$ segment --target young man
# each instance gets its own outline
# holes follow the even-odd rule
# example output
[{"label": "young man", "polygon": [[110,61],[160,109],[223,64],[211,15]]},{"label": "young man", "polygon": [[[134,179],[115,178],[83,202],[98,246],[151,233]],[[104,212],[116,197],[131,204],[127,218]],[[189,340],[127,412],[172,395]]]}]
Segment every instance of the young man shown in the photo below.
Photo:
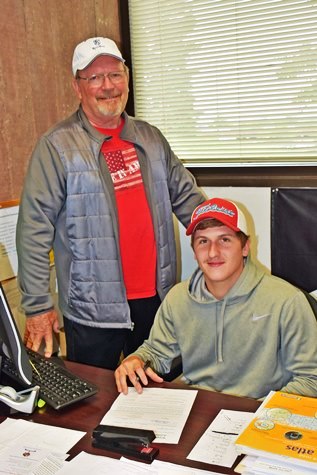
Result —
[{"label": "young man", "polygon": [[53,127],[40,138],[33,153],[22,194],[17,228],[18,276],[22,297],[22,306],[27,316],[25,338],[26,345],[35,351],[39,349],[41,341],[45,340],[45,355],[50,357],[52,350],[52,330],[58,331],[58,322],[49,288],[50,265],[49,252],[53,247],[58,284],[59,306],[64,319],[68,359],[111,369],[116,368],[122,351],[127,355],[136,349],[148,336],[158,307],[168,291],[176,282],[176,256],[173,214],[187,227],[193,208],[205,200],[193,177],[174,154],[162,133],[149,123],[130,117],[125,111],[129,90],[129,71],[116,44],[109,38],[88,38],[75,47],[72,64],[72,83],[80,105],[73,115]]},{"label": "young man", "polygon": [[199,267],[189,280],[176,285],[168,294],[158,310],[149,338],[131,355],[125,359],[115,372],[116,381],[119,392],[127,393],[127,377],[132,382],[138,392],[142,393],[142,384],[147,385],[148,378],[161,383],[162,379],[159,375],[168,372],[174,358],[181,355],[183,364],[183,380],[188,384],[219,392],[262,399],[271,389],[317,397],[317,324],[311,308],[302,291],[281,279],[267,274],[254,264],[249,255],[250,245],[245,218],[242,212],[235,203],[219,198],[213,198],[198,206],[194,211],[186,234],[191,236],[192,247]]}]

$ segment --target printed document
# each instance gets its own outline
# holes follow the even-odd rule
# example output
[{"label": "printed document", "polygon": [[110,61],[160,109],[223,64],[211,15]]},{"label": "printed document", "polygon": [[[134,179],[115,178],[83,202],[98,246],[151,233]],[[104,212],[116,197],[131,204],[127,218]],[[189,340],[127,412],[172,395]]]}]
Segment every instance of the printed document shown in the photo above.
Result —
[{"label": "printed document", "polygon": [[142,394],[138,394],[134,388],[129,388],[128,395],[120,394],[114,402],[110,409],[102,419],[101,424],[142,429],[153,430],[156,436],[154,443],[178,443],[183,429],[188,417],[197,394],[198,390],[180,389],[150,388],[144,388]]},{"label": "printed document", "polygon": [[76,444],[86,433],[84,432],[68,429],[31,422],[21,419],[12,419],[8,418],[0,424],[0,448],[7,447],[18,444],[22,445],[26,444],[43,449],[47,449],[56,452],[66,452]]},{"label": "printed document", "polygon": [[0,474],[23,475],[28,475],[31,473],[35,475],[52,475],[58,472],[68,455],[67,451],[82,438],[85,432],[78,431],[30,422],[20,419],[15,420],[8,418],[0,424]]},{"label": "printed document", "polygon": [[316,475],[317,469],[315,468],[310,469],[305,467],[301,467],[288,462],[289,458],[285,457],[284,461],[278,461],[263,457],[251,456],[245,456],[235,469],[238,473],[251,473],[255,475]]},{"label": "printed document", "polygon": [[237,437],[245,426],[251,421],[255,413],[227,410],[221,410],[197,443],[188,456],[188,459],[227,467],[231,467],[239,454],[234,443]]},{"label": "printed document", "polygon": [[119,460],[103,456],[92,455],[84,452],[82,452],[69,462],[65,462],[63,467],[57,475],[86,475],[90,473],[94,475],[108,475],[111,473],[117,475],[219,475],[219,472],[212,472],[160,461],[158,460],[154,460],[151,465],[122,458]]}]

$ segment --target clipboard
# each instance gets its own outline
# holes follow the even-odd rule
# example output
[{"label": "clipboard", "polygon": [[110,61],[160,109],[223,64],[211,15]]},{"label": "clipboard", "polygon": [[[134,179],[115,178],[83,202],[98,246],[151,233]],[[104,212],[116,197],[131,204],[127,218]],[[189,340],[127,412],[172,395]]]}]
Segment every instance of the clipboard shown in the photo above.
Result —
[{"label": "clipboard", "polygon": [[17,255],[15,238],[16,234],[16,228],[19,210],[19,200],[12,200],[0,202],[0,281],[4,281],[16,277],[18,265],[17,260]]}]

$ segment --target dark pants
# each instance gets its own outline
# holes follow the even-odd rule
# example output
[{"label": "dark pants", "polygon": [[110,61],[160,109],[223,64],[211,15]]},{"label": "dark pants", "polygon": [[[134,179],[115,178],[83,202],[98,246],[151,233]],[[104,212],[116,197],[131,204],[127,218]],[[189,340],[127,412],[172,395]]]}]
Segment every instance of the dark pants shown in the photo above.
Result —
[{"label": "dark pants", "polygon": [[134,330],[124,329],[107,329],[90,327],[76,323],[64,317],[64,325],[66,340],[67,359],[73,361],[114,370],[117,366],[122,352],[124,357],[136,350],[148,336],[153,323],[156,312],[159,307],[161,302],[159,296],[155,295],[154,297],[132,300],[128,301],[132,320],[134,324]]}]

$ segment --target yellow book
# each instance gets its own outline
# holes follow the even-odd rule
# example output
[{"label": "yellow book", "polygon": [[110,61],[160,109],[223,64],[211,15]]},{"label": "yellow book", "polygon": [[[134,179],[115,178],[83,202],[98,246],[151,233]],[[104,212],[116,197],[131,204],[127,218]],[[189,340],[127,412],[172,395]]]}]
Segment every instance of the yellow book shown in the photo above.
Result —
[{"label": "yellow book", "polygon": [[306,397],[277,391],[272,391],[263,402],[258,410],[257,410],[253,419],[246,427],[237,438],[235,442],[243,454],[258,455],[276,458],[276,456],[289,457],[288,462],[292,462],[296,464],[303,462],[317,463],[317,398]]}]

